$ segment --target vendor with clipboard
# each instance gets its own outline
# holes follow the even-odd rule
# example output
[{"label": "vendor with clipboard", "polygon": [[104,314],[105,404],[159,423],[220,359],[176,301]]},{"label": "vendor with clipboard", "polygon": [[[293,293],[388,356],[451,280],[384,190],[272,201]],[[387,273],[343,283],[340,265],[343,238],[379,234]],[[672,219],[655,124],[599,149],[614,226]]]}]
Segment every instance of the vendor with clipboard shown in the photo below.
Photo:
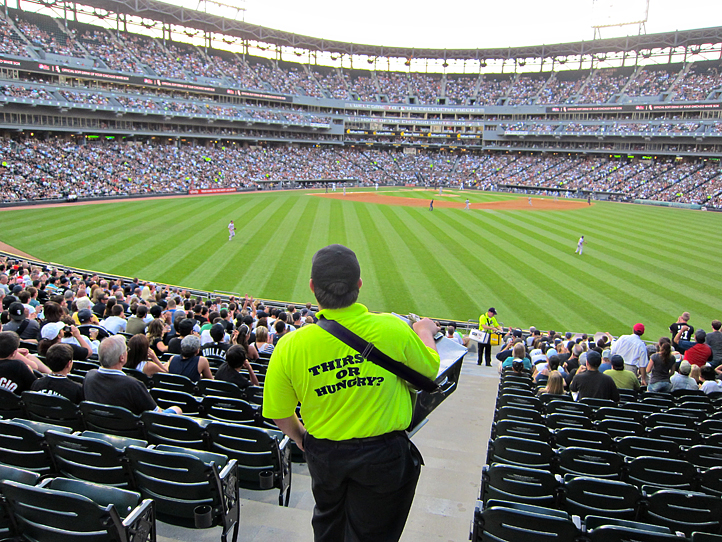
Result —
[{"label": "vendor with clipboard", "polygon": [[479,330],[482,332],[481,337],[478,343],[478,365],[482,365],[482,357],[484,357],[486,366],[491,366],[491,333],[497,333],[502,334],[503,330],[495,318],[497,312],[495,308],[491,306],[486,313],[481,315],[479,319]]}]

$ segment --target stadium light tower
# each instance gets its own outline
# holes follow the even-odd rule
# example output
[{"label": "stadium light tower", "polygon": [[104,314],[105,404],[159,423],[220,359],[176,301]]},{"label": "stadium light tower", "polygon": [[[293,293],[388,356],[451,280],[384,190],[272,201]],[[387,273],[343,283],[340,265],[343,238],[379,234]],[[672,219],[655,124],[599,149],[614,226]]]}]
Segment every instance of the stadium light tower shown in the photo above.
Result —
[{"label": "stadium light tower", "polygon": [[646,34],[646,23],[648,19],[650,0],[592,0],[592,27],[594,30],[594,39],[601,38],[601,28],[620,27],[637,25],[639,35]]}]

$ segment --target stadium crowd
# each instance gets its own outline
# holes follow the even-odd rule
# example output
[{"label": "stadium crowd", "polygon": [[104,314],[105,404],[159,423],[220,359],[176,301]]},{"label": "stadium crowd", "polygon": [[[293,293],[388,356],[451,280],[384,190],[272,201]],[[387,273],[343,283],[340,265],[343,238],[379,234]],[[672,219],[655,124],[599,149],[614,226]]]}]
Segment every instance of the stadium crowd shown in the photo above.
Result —
[{"label": "stadium crowd", "polygon": [[27,57],[31,56],[24,44],[29,44],[46,52],[70,57],[91,59],[98,66],[129,73],[211,83],[296,95],[404,103],[435,104],[441,99],[450,104],[466,104],[470,99],[477,105],[518,105],[572,103],[596,104],[607,103],[623,94],[631,98],[642,96],[661,99],[664,93],[670,93],[673,100],[707,100],[712,91],[722,88],[722,79],[717,66],[694,66],[690,69],[680,68],[600,69],[564,73],[565,80],[558,80],[559,74],[480,75],[455,75],[337,69],[320,69],[289,62],[281,62],[196,47],[192,45],[122,32],[115,33],[87,24],[73,23],[67,33],[48,16],[11,9],[9,21],[0,16],[0,53]]}]

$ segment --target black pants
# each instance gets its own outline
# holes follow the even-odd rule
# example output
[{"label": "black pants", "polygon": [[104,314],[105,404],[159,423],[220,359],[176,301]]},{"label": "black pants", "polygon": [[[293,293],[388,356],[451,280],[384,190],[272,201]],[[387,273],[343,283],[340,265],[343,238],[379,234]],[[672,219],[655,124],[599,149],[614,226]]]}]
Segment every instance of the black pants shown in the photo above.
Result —
[{"label": "black pants", "polygon": [[423,460],[419,452],[402,430],[377,437],[336,441],[315,438],[308,434],[304,437],[304,446],[314,494],[315,506],[312,522],[315,542],[397,542],[402,534],[413,499]]},{"label": "black pants", "polygon": [[491,365],[491,350],[492,346],[491,343],[478,343],[478,365],[481,365],[482,361],[482,357],[485,358],[486,365]]}]

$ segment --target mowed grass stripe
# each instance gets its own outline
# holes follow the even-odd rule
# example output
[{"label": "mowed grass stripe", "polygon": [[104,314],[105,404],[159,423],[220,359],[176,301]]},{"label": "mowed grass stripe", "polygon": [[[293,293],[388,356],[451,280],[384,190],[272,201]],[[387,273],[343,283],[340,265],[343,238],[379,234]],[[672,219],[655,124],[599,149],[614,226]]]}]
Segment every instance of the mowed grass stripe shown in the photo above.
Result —
[{"label": "mowed grass stripe", "polygon": [[409,285],[404,278],[403,271],[396,259],[387,242],[388,236],[393,236],[394,232],[380,229],[377,225],[371,212],[374,207],[367,205],[357,205],[356,210],[362,230],[372,240],[374,247],[370,262],[375,269],[376,277],[384,277],[378,282],[381,298],[379,305],[393,311],[395,307],[408,306],[414,306],[413,301],[414,297],[409,290]]},{"label": "mowed grass stripe", "polygon": [[545,285],[550,284],[549,274],[530,263],[536,258],[531,257],[525,247],[538,246],[538,243],[525,242],[523,238],[515,239],[508,233],[502,237],[492,224],[495,219],[494,215],[484,215],[458,212],[449,216],[448,229],[463,232],[456,235],[455,239],[463,240],[464,231],[474,231],[474,223],[484,222],[485,234],[480,242],[467,237],[464,247],[475,247],[472,258],[483,257],[484,265],[490,261],[490,254],[494,255],[498,267],[487,266],[487,273],[479,273],[481,280],[490,275],[502,274],[513,281],[516,292],[503,288],[495,292],[499,300],[493,305],[500,311],[500,306],[508,312],[504,315],[504,321],[512,325],[525,326],[542,324],[548,327],[559,327],[563,315],[567,317],[571,314],[582,325],[590,324],[588,310],[576,310],[584,300],[582,296],[572,288],[563,283],[557,288],[550,288]]}]

